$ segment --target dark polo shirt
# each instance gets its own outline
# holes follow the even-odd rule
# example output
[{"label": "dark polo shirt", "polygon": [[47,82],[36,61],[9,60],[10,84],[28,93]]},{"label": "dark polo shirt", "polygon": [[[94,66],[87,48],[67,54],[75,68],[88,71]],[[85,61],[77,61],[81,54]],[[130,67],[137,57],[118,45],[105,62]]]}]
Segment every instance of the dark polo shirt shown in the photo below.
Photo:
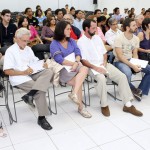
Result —
[{"label": "dark polo shirt", "polygon": [[0,39],[1,47],[8,46],[12,45],[14,43],[13,41],[14,35],[15,37],[15,33],[17,29],[17,28],[15,24],[12,24],[10,23],[7,28],[1,23],[0,24]]},{"label": "dark polo shirt", "polygon": [[31,18],[33,19],[31,19],[27,17],[29,25],[31,25],[35,27],[37,27],[39,23],[38,19],[34,17]]}]

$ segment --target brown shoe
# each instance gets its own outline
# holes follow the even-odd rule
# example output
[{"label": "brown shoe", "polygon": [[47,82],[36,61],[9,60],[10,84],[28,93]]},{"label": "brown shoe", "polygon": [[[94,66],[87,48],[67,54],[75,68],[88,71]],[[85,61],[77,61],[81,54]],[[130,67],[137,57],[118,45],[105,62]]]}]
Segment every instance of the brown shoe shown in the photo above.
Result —
[{"label": "brown shoe", "polygon": [[103,115],[107,117],[111,115],[110,114],[109,107],[107,106],[105,107],[101,107],[101,111]]},{"label": "brown shoe", "polygon": [[132,105],[131,107],[127,107],[125,106],[123,107],[123,111],[126,112],[130,113],[136,116],[143,116],[143,113],[138,110]]}]

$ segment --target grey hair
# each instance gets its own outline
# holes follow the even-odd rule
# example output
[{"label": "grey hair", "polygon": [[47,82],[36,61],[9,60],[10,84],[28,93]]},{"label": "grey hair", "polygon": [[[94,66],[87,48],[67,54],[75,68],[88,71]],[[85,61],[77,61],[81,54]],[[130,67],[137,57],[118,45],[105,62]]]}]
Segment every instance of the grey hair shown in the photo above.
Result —
[{"label": "grey hair", "polygon": [[141,18],[142,16],[144,19],[144,16],[140,14],[141,15],[137,15],[135,18],[135,20],[137,20]]},{"label": "grey hair", "polygon": [[17,38],[20,38],[24,35],[28,35],[30,38],[31,34],[30,31],[28,29],[24,28],[21,28],[17,30],[15,34],[16,39]]},{"label": "grey hair", "polygon": [[110,18],[108,22],[109,25],[111,25],[115,22],[116,22],[118,21],[114,18]]}]

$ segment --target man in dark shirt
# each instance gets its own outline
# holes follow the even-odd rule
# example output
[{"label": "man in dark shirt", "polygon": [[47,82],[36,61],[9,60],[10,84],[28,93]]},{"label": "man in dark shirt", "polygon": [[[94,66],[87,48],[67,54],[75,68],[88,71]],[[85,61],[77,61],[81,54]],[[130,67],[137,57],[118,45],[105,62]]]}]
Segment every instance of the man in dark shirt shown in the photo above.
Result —
[{"label": "man in dark shirt", "polygon": [[32,9],[28,7],[28,8],[25,9],[25,14],[27,17],[29,25],[30,25],[34,26],[38,31],[39,25],[38,27],[39,22],[38,19],[33,16],[33,14]]},{"label": "man in dark shirt", "polygon": [[16,25],[15,25],[11,23],[10,24],[11,14],[10,10],[6,9],[4,9],[1,14],[2,19],[2,23],[0,23],[0,43],[1,47],[9,46],[13,44],[14,43],[13,40],[15,33],[17,29]]}]

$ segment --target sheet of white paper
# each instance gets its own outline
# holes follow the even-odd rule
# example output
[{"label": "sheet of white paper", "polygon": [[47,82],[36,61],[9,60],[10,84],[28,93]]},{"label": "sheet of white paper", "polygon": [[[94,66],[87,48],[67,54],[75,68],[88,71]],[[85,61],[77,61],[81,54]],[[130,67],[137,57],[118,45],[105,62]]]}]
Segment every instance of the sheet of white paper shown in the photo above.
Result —
[{"label": "sheet of white paper", "polygon": [[146,68],[147,64],[148,66],[148,61],[143,60],[134,58],[132,58],[131,57],[130,62],[135,65],[140,65],[142,69],[143,68]]},{"label": "sheet of white paper", "polygon": [[37,61],[31,62],[29,65],[29,67],[33,69],[33,73],[31,74],[34,74],[41,71],[45,69],[44,67],[43,69],[44,60],[39,60]]},{"label": "sheet of white paper", "polygon": [[[91,70],[94,75],[100,74],[100,73],[92,69]],[[98,67],[104,68],[105,70],[107,69],[103,66],[98,65],[100,64],[92,64]],[[109,74],[107,70],[106,74]]]},{"label": "sheet of white paper", "polygon": [[[70,54],[63,59],[70,61],[75,62],[75,55],[76,54],[72,53]],[[71,67],[73,66],[69,66],[63,65],[65,69],[69,72],[71,72]]]}]

